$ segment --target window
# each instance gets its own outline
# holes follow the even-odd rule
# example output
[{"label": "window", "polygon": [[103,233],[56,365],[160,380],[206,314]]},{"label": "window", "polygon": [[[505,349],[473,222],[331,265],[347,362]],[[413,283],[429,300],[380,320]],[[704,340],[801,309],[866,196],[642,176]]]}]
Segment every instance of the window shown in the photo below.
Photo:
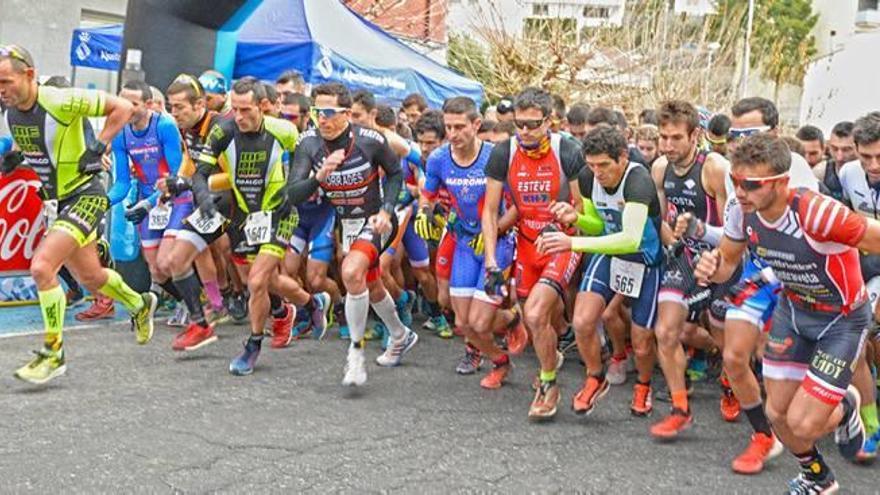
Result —
[{"label": "window", "polygon": [[535,3],[537,4],[533,4],[533,16],[549,16],[549,5],[547,4]]},{"label": "window", "polygon": [[610,7],[585,6],[583,9],[583,18],[597,18],[606,19],[610,18]]}]

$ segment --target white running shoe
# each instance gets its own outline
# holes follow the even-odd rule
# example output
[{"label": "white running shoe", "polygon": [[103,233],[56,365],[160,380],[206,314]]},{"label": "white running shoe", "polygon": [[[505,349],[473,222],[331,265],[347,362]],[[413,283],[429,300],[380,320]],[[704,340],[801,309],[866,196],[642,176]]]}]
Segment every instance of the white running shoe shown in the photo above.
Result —
[{"label": "white running shoe", "polygon": [[181,303],[178,303],[175,310],[174,314],[167,320],[167,326],[174,327],[183,327],[187,326],[189,317],[189,312],[185,304]]},{"label": "white running shoe", "polygon": [[360,386],[364,385],[367,379],[364,350],[350,346],[348,352],[344,375],[342,383],[345,386]]},{"label": "white running shoe", "polygon": [[403,355],[409,351],[418,341],[418,335],[410,329],[406,329],[405,336],[398,341],[394,341],[387,348],[384,353],[377,357],[376,362],[379,365],[385,367],[394,367],[400,365]]}]

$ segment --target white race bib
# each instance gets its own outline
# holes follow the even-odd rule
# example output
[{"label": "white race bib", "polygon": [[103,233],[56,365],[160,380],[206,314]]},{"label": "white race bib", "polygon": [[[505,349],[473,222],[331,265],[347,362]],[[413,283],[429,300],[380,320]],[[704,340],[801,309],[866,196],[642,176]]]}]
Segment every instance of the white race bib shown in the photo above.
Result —
[{"label": "white race bib", "polygon": [[225,219],[219,212],[215,212],[213,216],[205,218],[202,214],[200,207],[186,219],[199,234],[210,234],[215,232],[222,226]]},{"label": "white race bib", "polygon": [[353,242],[355,241],[365,225],[367,220],[366,218],[348,218],[341,219],[342,235],[342,242],[343,252],[347,254],[348,253]]},{"label": "white race bib", "polygon": [[170,205],[161,203],[151,209],[148,216],[148,226],[149,230],[162,230],[166,229],[170,221],[171,211],[172,209]]},{"label": "white race bib", "polygon": [[622,295],[633,298],[638,298],[641,290],[645,269],[644,264],[622,260],[613,256],[610,265],[610,286],[613,291]]},{"label": "white race bib", "polygon": [[271,239],[272,211],[258,211],[248,215],[244,228],[245,235],[248,245],[253,246],[265,244],[269,243]]},{"label": "white race bib", "polygon": [[46,222],[46,229],[52,226],[56,220],[58,216],[58,200],[43,200],[43,206],[42,211],[45,216]]}]

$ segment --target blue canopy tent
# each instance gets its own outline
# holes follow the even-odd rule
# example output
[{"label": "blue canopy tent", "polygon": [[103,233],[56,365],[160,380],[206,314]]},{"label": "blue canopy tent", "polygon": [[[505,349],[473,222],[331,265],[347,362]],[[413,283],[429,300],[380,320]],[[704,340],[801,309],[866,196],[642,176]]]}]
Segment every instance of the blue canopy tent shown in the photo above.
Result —
[{"label": "blue canopy tent", "polygon": [[123,25],[109,25],[100,27],[75,29],[72,36],[70,56],[70,64],[74,67],[86,67],[116,71],[120,68],[122,47]]},{"label": "blue canopy tent", "polygon": [[337,0],[262,0],[249,14],[237,32],[233,78],[251,76],[272,81],[286,69],[295,69],[301,72],[308,83],[317,84],[332,81],[341,82],[352,88],[362,88],[371,91],[381,100],[398,104],[407,95],[414,92],[422,94],[432,106],[439,107],[446,98],[461,95],[470,97],[479,103],[483,91],[481,85],[425,57],[364,19]]}]

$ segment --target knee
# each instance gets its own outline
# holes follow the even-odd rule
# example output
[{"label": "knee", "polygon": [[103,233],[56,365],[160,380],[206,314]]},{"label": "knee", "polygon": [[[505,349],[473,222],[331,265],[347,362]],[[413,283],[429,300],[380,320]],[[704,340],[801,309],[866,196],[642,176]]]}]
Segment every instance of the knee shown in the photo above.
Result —
[{"label": "knee", "polygon": [[680,346],[680,340],[679,333],[666,325],[659,323],[655,326],[655,332],[659,349],[666,350],[674,349],[678,346]]},{"label": "knee", "polygon": [[636,358],[643,359],[653,357],[655,352],[653,348],[653,342],[651,338],[637,339],[633,339],[632,343],[633,345],[633,352]]},{"label": "knee", "polygon": [[749,370],[749,355],[738,351],[729,347],[726,347],[723,352],[723,368],[729,378],[735,379],[744,376]]},{"label": "knee", "polygon": [[815,417],[808,414],[801,414],[795,415],[790,411],[785,419],[787,426],[794,436],[803,439],[809,440],[819,437],[822,429],[825,423],[825,419]]},{"label": "knee", "polygon": [[32,277],[37,285],[45,285],[50,283],[57,273],[57,268],[52,265],[49,261],[43,258],[36,258],[32,260],[30,267],[30,273]]},{"label": "knee", "polygon": [[524,322],[527,327],[534,332],[540,333],[546,330],[548,319],[547,315],[543,314],[535,308],[532,308],[524,313]]},{"label": "knee", "polygon": [[765,407],[765,411],[768,418],[772,424],[779,425],[784,425],[786,421],[786,415],[787,411],[775,405],[771,402],[768,402]]},{"label": "knee", "polygon": [[363,285],[365,281],[365,271],[360,263],[359,263],[348,258],[343,262],[340,275],[345,285],[349,289]]},{"label": "knee", "polygon": [[267,275],[262,275],[256,272],[252,272],[248,278],[247,285],[250,294],[261,294],[267,292],[271,282],[271,277]]},{"label": "knee", "polygon": [[572,319],[572,326],[575,332],[580,335],[592,335],[596,330],[597,323],[595,318],[590,318],[576,311]]}]

